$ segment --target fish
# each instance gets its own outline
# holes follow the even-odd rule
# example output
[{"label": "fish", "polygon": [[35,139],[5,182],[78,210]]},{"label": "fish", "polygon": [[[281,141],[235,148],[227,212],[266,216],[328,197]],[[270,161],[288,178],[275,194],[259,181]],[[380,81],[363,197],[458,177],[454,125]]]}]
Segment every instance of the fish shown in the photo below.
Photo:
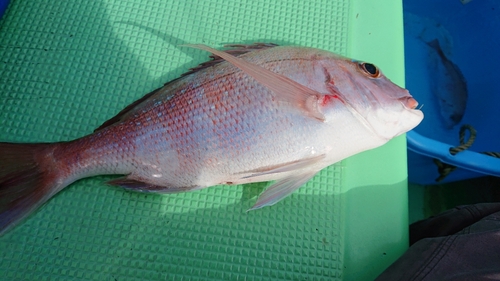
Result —
[{"label": "fish", "polygon": [[357,153],[377,147],[417,126],[423,118],[423,113],[415,107],[419,104],[406,90],[393,83],[373,64],[350,59],[325,50],[296,46],[279,46],[269,43],[256,43],[247,45],[228,45],[226,50],[219,50],[203,45],[186,45],[211,53],[212,60],[202,64],[129,105],[90,134],[71,141],[51,143],[0,143],[0,235],[17,225],[53,196],[77,180],[98,175],[122,175],[106,183],[132,191],[154,193],[170,193],[192,191],[216,185],[232,185],[258,182],[275,181],[258,198],[251,210],[273,205],[298,189],[322,169]]},{"label": "fish", "polygon": [[459,67],[446,57],[437,38],[429,42],[426,42],[431,51],[429,64],[432,70],[430,74],[431,88],[433,95],[437,100],[440,114],[444,123],[446,129],[451,129],[460,123],[465,113],[468,96],[468,92],[466,80]]}]

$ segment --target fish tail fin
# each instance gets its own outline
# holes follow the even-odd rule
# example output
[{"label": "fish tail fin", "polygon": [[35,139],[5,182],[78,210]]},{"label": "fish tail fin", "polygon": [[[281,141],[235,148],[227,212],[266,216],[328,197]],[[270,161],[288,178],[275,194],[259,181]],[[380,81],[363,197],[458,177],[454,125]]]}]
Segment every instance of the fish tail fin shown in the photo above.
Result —
[{"label": "fish tail fin", "polygon": [[58,173],[56,168],[45,157],[46,153],[55,145],[51,144],[24,144],[0,143],[0,236],[18,223],[64,187],[58,181]]}]

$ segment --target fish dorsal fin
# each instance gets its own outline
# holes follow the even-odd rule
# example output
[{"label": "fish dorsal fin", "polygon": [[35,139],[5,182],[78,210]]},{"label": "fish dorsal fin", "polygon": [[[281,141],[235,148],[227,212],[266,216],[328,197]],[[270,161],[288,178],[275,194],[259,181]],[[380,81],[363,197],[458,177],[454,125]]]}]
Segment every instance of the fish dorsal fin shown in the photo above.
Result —
[{"label": "fish dorsal fin", "polygon": [[93,131],[96,132],[102,130],[102,129],[119,122],[122,121],[123,117],[130,111],[138,105],[148,99],[157,92],[163,88],[164,87],[161,87],[147,94],[146,95],[130,104],[119,112],[118,114],[106,121],[100,126],[96,129]]},{"label": "fish dorsal fin", "polygon": [[[237,44],[223,45],[227,48],[233,48],[231,49],[221,51],[236,57],[253,51],[271,48],[278,46],[277,44],[269,43],[255,43],[253,44],[247,44],[249,45],[241,44]],[[211,60],[200,64],[196,67],[192,68],[187,72],[180,76],[184,76],[192,74],[204,69],[208,68],[225,61],[223,58],[215,54],[209,56]],[[189,46],[191,45],[186,45]]]},{"label": "fish dorsal fin", "polygon": [[[175,81],[176,81],[180,78],[178,78],[166,83],[163,87],[157,89],[147,94],[141,98],[130,104],[118,113],[117,115],[106,121],[93,132],[95,132],[114,124],[122,121],[124,116],[130,111],[143,102],[148,99],[153,95],[164,87]],[[278,46],[277,44],[269,43],[255,43],[246,45],[242,44],[236,44],[226,45],[223,47],[232,48],[224,51],[226,53],[230,54],[234,56],[238,56],[254,51],[264,49],[272,48]],[[182,74],[180,77],[195,73],[199,71],[215,65],[226,60],[216,55],[211,55],[212,60],[202,63],[196,67],[192,68],[186,73]]]},{"label": "fish dorsal fin", "polygon": [[241,58],[233,56],[229,53],[217,50],[201,44],[195,45],[186,45],[186,46],[199,49],[204,50],[213,54],[221,57],[239,69],[273,92],[278,97],[298,107],[306,115],[321,121],[325,121],[325,116],[320,110],[318,104],[319,99],[323,97],[322,94],[299,83],[283,75],[271,71],[265,68],[255,64],[253,64]]}]

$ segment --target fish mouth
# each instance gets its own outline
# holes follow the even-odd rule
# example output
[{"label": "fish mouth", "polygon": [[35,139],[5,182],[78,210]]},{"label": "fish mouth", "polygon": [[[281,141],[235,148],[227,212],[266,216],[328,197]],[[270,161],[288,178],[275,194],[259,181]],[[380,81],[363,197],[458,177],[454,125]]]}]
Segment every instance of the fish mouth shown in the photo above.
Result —
[{"label": "fish mouth", "polygon": [[406,96],[408,97],[403,97],[398,99],[402,104],[405,108],[414,110],[415,109],[416,109],[419,103],[412,97],[410,96]]}]

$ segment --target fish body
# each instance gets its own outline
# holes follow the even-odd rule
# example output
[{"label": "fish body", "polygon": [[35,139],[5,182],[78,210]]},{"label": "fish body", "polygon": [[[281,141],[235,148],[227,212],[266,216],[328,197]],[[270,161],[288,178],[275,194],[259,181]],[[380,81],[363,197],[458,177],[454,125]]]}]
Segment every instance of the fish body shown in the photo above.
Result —
[{"label": "fish body", "polygon": [[431,89],[438,102],[441,118],[442,116],[446,128],[451,129],[461,121],[465,112],[467,103],[468,92],[465,78],[458,66],[448,59],[442,49],[438,40],[434,39],[426,44],[431,48],[430,65],[433,70],[431,74]]},{"label": "fish body", "polygon": [[189,74],[170,82],[129,106],[91,134],[73,141],[48,144],[22,144],[0,143],[0,234],[16,224],[55,194],[78,179],[105,174],[120,174],[126,177],[113,180],[108,183],[136,191],[168,193],[194,190],[220,184],[237,184],[276,180],[259,198],[253,209],[272,205],[296,190],[323,168],[362,151],[377,147],[416,126],[423,118],[422,112],[416,109],[417,103],[408,92],[389,81],[374,65],[345,58],[329,52],[311,48],[256,44],[248,46],[239,46],[224,52],[200,45],[191,46],[213,52],[215,60],[195,69]]}]

